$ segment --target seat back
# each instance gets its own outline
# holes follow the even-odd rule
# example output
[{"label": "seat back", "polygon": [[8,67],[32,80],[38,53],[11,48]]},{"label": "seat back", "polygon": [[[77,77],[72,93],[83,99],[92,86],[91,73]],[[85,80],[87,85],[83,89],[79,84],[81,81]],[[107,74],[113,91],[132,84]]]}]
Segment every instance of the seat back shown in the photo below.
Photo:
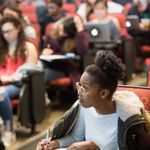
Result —
[{"label": "seat back", "polygon": [[68,13],[74,14],[75,12],[76,14],[76,6],[74,4],[70,3],[65,3],[64,5],[63,3],[62,10],[63,10]]},{"label": "seat back", "polygon": [[133,5],[133,3],[127,3],[124,7],[124,8],[123,12],[126,16]]},{"label": "seat back", "polygon": [[28,18],[31,24],[35,24],[34,23],[38,24],[38,15],[33,13],[24,13],[24,16]]},{"label": "seat back", "polygon": [[44,97],[45,91],[44,76],[44,72],[40,71],[38,71],[31,73],[29,76],[29,82],[24,84],[20,94],[20,98],[19,113],[19,119],[20,123],[24,126],[27,126],[42,122],[43,118],[44,120],[45,110],[45,95]]},{"label": "seat back", "polygon": [[122,13],[110,13],[110,15],[118,19],[119,22],[121,27],[120,36],[123,37],[128,35],[126,28],[126,15]]},{"label": "seat back", "polygon": [[28,13],[31,14],[33,13],[36,14],[36,7],[32,5],[28,4],[20,4],[19,7],[22,12],[26,14]]},{"label": "seat back", "polygon": [[146,110],[150,111],[150,87],[138,86],[124,85],[120,85],[117,87],[117,91],[131,91],[135,93],[140,99],[143,103],[145,107]]}]

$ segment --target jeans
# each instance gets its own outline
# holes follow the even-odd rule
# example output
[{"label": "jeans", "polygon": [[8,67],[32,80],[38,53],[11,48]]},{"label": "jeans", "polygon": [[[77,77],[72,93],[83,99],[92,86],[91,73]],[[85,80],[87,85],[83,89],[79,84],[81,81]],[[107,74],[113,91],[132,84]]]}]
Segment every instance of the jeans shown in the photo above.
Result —
[{"label": "jeans", "polygon": [[10,84],[10,85],[1,86],[4,87],[5,91],[2,93],[0,93],[0,115],[4,121],[12,120],[12,113],[13,115],[12,109],[11,100],[15,98],[18,98],[21,88],[22,87],[18,87],[14,85]]}]

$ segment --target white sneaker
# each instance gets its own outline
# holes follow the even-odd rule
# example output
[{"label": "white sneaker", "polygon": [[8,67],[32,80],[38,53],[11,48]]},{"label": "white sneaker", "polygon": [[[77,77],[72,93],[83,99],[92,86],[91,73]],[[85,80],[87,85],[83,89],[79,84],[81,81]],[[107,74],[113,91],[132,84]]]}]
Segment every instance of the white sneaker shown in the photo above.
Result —
[{"label": "white sneaker", "polygon": [[10,131],[4,131],[2,134],[2,138],[1,139],[4,144],[6,148],[8,147],[16,141],[16,134],[14,132]]}]

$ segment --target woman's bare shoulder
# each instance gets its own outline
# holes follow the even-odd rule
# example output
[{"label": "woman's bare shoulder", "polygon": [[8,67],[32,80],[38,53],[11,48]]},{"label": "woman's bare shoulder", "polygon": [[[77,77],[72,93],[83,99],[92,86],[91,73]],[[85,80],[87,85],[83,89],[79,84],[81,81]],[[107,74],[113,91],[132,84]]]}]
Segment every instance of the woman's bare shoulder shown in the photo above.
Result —
[{"label": "woman's bare shoulder", "polygon": [[31,43],[33,42],[27,41],[26,40],[25,44],[27,48],[36,48],[35,44]]}]

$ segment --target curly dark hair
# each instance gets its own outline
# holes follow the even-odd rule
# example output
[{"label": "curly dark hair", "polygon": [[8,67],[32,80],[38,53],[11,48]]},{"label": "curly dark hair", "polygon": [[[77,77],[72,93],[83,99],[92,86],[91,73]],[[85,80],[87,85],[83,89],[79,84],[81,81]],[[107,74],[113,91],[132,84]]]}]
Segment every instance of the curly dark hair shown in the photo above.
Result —
[{"label": "curly dark hair", "polygon": [[6,56],[8,56],[8,51],[9,53],[8,47],[8,43],[5,39],[2,32],[2,27],[5,23],[9,23],[8,22],[13,24],[15,26],[13,27],[19,28],[18,40],[17,45],[14,56],[16,61],[17,61],[17,57],[20,56],[24,61],[25,59],[25,43],[26,39],[24,31],[20,20],[12,16],[5,16],[7,17],[3,17],[0,21],[0,65],[4,65],[6,61]]},{"label": "curly dark hair", "polygon": [[93,79],[99,84],[99,87],[103,89],[104,88],[109,90],[110,92],[110,96],[112,96],[112,95],[116,89],[118,84],[118,80],[121,79],[123,79],[125,76],[125,66],[122,62],[120,58],[116,58],[118,57],[111,51],[107,50],[99,50],[95,58],[95,64],[93,64],[89,66],[86,67],[85,70],[87,73],[94,77]]}]

